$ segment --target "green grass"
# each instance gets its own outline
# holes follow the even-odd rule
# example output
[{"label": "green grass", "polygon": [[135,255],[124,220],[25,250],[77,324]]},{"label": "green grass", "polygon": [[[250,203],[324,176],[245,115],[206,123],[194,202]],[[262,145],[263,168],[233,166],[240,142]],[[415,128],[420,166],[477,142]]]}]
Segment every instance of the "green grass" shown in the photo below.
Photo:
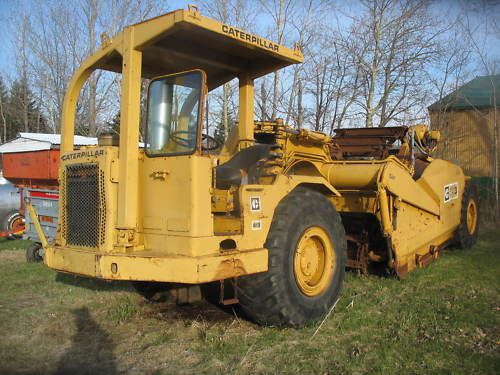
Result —
[{"label": "green grass", "polygon": [[108,319],[116,325],[118,325],[127,321],[133,317],[137,312],[136,303],[135,299],[129,296],[125,296],[115,301],[113,305],[108,309],[107,314]]},{"label": "green grass", "polygon": [[181,307],[168,303],[145,303],[131,288],[128,283],[113,283],[58,274],[39,264],[26,264],[22,250],[27,244],[20,241],[0,242],[0,333],[0,373],[86,372],[91,373],[131,372],[142,373],[296,373],[331,374],[400,373],[425,374],[497,374],[500,369],[500,278],[499,231],[487,231],[481,235],[476,246],[470,250],[448,249],[438,261],[425,268],[414,272],[402,281],[372,276],[358,276],[349,272],[337,307],[317,332],[320,322],[315,322],[301,329],[280,329],[257,326],[245,320],[233,309],[222,310],[205,302]]},{"label": "green grass", "polygon": [[24,250],[31,242],[32,241],[22,240],[21,240],[0,239],[0,251],[5,250]]}]

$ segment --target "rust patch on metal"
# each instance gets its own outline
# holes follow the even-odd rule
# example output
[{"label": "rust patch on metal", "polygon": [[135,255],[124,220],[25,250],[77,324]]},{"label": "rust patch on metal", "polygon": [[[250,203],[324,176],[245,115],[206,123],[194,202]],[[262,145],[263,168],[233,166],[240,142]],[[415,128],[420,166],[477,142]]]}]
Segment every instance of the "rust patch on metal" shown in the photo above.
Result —
[{"label": "rust patch on metal", "polygon": [[421,268],[426,266],[436,260],[439,256],[439,248],[437,247],[432,246],[429,251],[428,253],[421,255],[417,254],[416,257],[416,265]]},{"label": "rust patch on metal", "polygon": [[399,127],[369,128],[353,128],[339,129],[335,130],[335,135],[332,140],[331,151],[332,158],[337,159],[343,159],[365,157],[374,157],[382,159],[387,157],[397,141],[402,141],[408,131],[407,127],[401,126]]},{"label": "rust patch on metal", "polygon": [[407,263],[401,264],[400,264],[396,261],[394,264],[394,269],[396,273],[396,275],[400,278],[404,278],[409,272]]},{"label": "rust patch on metal", "polygon": [[[220,286],[219,303],[220,303],[226,306],[235,304],[239,303],[239,301],[237,293],[238,288],[237,285],[237,278],[233,278],[233,279],[224,280],[220,280]],[[226,299],[226,289],[229,289],[229,293],[230,297]],[[228,288],[226,288],[226,282],[229,282]]]},{"label": "rust patch on metal", "polygon": [[351,235],[345,235],[348,243],[347,254],[347,261],[346,265],[348,268],[357,269],[360,273],[365,275],[368,274],[368,241],[366,237],[366,233],[364,233],[358,237],[355,237]]}]

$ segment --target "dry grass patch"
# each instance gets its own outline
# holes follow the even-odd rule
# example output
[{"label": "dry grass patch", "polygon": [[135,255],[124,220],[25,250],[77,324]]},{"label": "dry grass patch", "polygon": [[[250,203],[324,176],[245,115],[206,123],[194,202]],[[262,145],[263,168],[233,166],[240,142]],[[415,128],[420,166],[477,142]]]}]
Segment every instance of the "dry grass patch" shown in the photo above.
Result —
[{"label": "dry grass patch", "polygon": [[499,231],[489,231],[482,234],[476,246],[470,250],[450,249],[436,262],[425,269],[414,272],[402,281],[372,276],[367,277],[348,274],[342,294],[334,312],[313,337],[320,322],[315,322],[301,329],[279,329],[254,325],[241,317],[237,309],[221,309],[206,302],[185,306],[177,306],[170,302],[148,303],[141,299],[127,283],[94,280],[59,274],[40,265],[25,263],[22,242],[0,243],[0,272],[2,283],[0,290],[0,373],[119,373],[199,374],[222,373],[326,373],[330,374],[407,373],[494,374],[500,367],[500,298],[498,287],[500,280]]}]

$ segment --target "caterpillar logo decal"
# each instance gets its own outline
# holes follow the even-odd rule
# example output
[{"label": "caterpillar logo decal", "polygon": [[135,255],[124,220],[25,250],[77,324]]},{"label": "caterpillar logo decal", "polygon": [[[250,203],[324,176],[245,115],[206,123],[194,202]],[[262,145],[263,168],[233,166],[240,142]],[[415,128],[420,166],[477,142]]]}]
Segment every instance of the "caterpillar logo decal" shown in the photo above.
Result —
[{"label": "caterpillar logo decal", "polygon": [[257,36],[238,29],[227,25],[222,24],[222,32],[238,39],[240,39],[275,52],[279,52],[279,45]]},{"label": "caterpillar logo decal", "polygon": [[103,149],[97,149],[95,150],[87,150],[74,153],[66,154],[65,154],[61,156],[61,160],[64,161],[71,160],[79,158],[92,157],[96,158],[105,154]]},{"label": "caterpillar logo decal", "polygon": [[452,200],[458,198],[458,184],[459,183],[455,182],[444,186],[444,202],[447,203]]}]

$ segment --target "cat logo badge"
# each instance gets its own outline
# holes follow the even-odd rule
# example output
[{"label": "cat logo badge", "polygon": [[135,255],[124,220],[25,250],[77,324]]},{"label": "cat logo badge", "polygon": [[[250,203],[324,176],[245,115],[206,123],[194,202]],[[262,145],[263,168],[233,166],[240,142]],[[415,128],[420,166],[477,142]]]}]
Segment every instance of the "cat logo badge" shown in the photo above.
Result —
[{"label": "cat logo badge", "polygon": [[260,197],[250,197],[250,208],[252,212],[257,212],[261,210],[261,206]]}]

